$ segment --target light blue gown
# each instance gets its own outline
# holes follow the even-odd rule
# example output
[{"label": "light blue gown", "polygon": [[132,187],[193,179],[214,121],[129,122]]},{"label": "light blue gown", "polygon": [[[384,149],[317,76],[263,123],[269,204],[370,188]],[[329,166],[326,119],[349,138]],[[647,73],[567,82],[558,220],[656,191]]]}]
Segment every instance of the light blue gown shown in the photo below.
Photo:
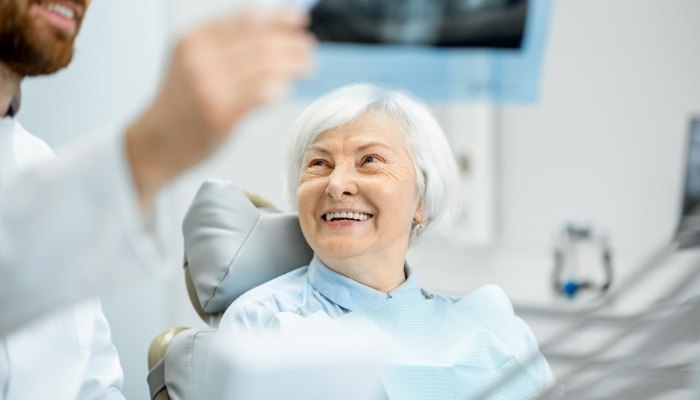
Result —
[{"label": "light blue gown", "polygon": [[300,268],[251,290],[233,302],[222,318],[220,326],[227,335],[275,330],[279,321],[278,316],[284,313],[293,313],[306,318],[320,312],[339,320],[358,315],[366,317],[421,359],[430,360],[427,364],[391,365],[383,381],[387,397],[391,399],[457,399],[474,398],[525,399],[534,397],[553,382],[553,376],[529,327],[515,315],[511,304],[501,289],[493,285],[484,286],[461,298],[457,298],[430,292],[420,288],[410,268],[406,267],[407,279],[403,284],[388,294],[363,285],[326,267],[318,258],[314,257],[309,266]]}]

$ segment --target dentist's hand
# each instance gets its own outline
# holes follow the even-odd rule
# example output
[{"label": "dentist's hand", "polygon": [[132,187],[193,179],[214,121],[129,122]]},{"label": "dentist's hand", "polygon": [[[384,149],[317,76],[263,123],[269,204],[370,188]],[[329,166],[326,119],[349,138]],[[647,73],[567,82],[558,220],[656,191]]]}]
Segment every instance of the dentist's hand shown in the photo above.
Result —
[{"label": "dentist's hand", "polygon": [[271,12],[250,12],[239,14],[204,25],[186,34],[176,45],[166,77],[154,102],[127,130],[126,143],[129,161],[142,206],[148,207],[157,191],[174,176],[204,159],[216,149],[230,133],[238,121],[252,109],[283,96],[295,79],[311,71],[311,53],[315,40],[307,31],[308,16],[294,11],[275,11]]}]

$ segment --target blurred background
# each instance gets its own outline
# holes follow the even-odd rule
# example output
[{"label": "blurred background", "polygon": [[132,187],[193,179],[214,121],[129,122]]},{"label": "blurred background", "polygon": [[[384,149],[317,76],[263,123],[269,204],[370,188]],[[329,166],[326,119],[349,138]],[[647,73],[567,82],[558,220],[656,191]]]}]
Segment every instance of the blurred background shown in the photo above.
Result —
[{"label": "blurred background", "polygon": [[[587,224],[606,234],[613,256],[616,282],[620,282],[673,237],[681,207],[686,147],[691,117],[700,115],[700,54],[698,50],[700,2],[693,0],[561,0],[539,2],[543,12],[536,55],[522,67],[533,69],[518,82],[527,85],[527,96],[515,96],[472,87],[440,96],[440,91],[426,92],[418,86],[413,92],[429,101],[453,145],[462,169],[468,211],[460,228],[443,239],[411,250],[409,262],[416,268],[423,286],[460,295],[486,283],[497,283],[505,289],[521,316],[530,324],[542,344],[572,312],[585,307],[586,298],[566,299],[552,291],[553,247],[564,223]],[[155,95],[174,37],[193,23],[231,5],[218,0],[122,0],[118,2],[93,1],[77,44],[76,58],[69,68],[53,76],[25,81],[20,119],[28,130],[45,140],[59,152],[107,124],[128,122]],[[284,148],[290,124],[314,94],[341,82],[321,80],[300,85],[296,97],[259,109],[236,128],[236,134],[214,158],[169,186],[162,195],[169,199],[163,235],[172,250],[170,278],[120,289],[102,299],[125,372],[125,398],[148,399],[146,357],[149,341],[166,327],[203,325],[189,303],[181,273],[182,251],[180,222],[200,182],[207,177],[231,179],[241,187],[263,195],[284,209],[288,207],[282,193]],[[668,259],[609,313],[612,319],[633,316],[698,268],[698,252],[691,250]],[[461,67],[437,78],[444,89],[477,74],[491,86],[512,75]],[[332,72],[334,57],[343,57],[332,52],[317,55],[321,74]],[[567,363],[552,350],[550,361],[557,375],[564,372]],[[492,62],[501,56],[475,51],[469,56]],[[577,347],[586,347],[600,339],[601,334],[577,340]],[[358,59],[349,69],[362,69]],[[518,63],[508,67],[517,72]]]}]

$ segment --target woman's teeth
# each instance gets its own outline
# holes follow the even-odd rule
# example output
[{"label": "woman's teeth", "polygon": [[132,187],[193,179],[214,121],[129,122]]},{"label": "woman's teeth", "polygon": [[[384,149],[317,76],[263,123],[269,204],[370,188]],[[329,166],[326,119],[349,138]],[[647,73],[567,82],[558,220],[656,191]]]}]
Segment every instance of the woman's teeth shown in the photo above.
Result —
[{"label": "woman's teeth", "polygon": [[325,215],[325,220],[330,221],[336,219],[350,219],[360,221],[364,221],[370,218],[372,215],[362,213],[342,212],[330,212]]}]

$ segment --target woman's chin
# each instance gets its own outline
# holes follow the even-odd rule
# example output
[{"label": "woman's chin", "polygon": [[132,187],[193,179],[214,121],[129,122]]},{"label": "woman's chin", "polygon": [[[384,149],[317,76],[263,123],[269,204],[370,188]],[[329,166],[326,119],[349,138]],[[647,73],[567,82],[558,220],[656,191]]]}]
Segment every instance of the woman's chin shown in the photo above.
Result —
[{"label": "woman's chin", "polygon": [[346,260],[361,256],[366,254],[366,248],[358,246],[352,243],[336,243],[338,244],[333,244],[321,246],[316,250],[316,252],[322,260]]}]

